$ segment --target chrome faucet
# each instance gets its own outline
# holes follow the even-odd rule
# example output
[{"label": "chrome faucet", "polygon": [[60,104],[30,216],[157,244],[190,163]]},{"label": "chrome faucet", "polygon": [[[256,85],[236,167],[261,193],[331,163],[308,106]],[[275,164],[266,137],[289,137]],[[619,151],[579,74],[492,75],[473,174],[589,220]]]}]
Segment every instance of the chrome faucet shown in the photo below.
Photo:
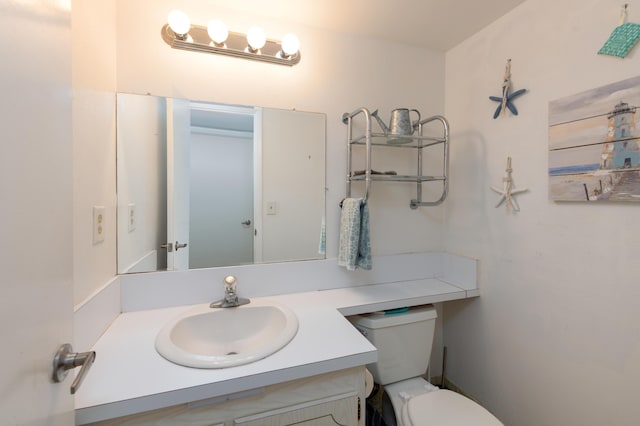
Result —
[{"label": "chrome faucet", "polygon": [[225,295],[223,299],[216,302],[211,303],[210,306],[212,308],[226,308],[235,307],[250,303],[250,300],[245,298],[240,298],[237,296],[236,285],[236,277],[230,275],[224,278],[225,291]]}]

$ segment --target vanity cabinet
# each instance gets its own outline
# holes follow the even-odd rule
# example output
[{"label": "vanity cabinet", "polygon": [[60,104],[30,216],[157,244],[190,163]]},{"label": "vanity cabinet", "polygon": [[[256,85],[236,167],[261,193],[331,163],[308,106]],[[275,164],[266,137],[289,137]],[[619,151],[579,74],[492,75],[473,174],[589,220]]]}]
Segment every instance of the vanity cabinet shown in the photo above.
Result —
[{"label": "vanity cabinet", "polygon": [[[416,198],[410,201],[410,206],[413,210],[420,206],[435,206],[441,204],[445,199],[448,192],[449,168],[449,124],[443,116],[434,116],[420,120],[414,127],[415,131],[413,135],[397,135],[372,132],[372,114],[365,108],[361,108],[351,113],[345,113],[342,118],[344,123],[348,126],[347,137],[347,171],[346,196],[351,198],[351,190],[352,182],[359,181],[365,181],[364,200],[368,198],[371,182],[376,181],[383,181],[408,182],[416,184]],[[373,156],[382,156],[383,149],[409,149],[415,151],[415,174],[407,175],[399,175],[394,172],[376,171],[372,169],[372,162]],[[427,149],[441,147],[441,151],[431,150],[442,158],[441,168],[434,174],[425,174],[423,167]],[[422,197],[423,182],[442,182],[440,196],[432,200],[424,201]],[[355,155],[364,155],[365,165],[363,170],[353,170],[353,159]],[[354,137],[354,128],[358,128],[360,133]]]},{"label": "vanity cabinet", "polygon": [[273,385],[234,394],[211,398],[133,415],[92,423],[96,426],[168,426],[172,425],[191,426],[271,426],[300,425],[316,426],[335,425],[364,426],[364,400],[365,368],[362,366]]},{"label": "vanity cabinet", "polygon": [[235,420],[234,425],[251,426],[284,426],[292,425],[315,426],[356,426],[360,424],[358,419],[359,403],[358,395],[355,393],[340,395],[271,411]]}]

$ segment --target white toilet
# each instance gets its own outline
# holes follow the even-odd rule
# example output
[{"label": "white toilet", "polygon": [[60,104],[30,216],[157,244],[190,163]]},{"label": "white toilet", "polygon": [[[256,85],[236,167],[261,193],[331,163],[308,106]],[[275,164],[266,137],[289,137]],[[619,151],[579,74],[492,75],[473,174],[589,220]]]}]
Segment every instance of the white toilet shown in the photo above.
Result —
[{"label": "white toilet", "polygon": [[378,350],[378,363],[367,365],[376,383],[383,385],[386,394],[383,405],[383,418],[388,425],[410,426],[433,425],[462,426],[502,426],[503,424],[485,409],[473,401],[455,392],[440,389],[432,385],[421,377],[426,371],[429,364],[437,315],[433,305],[412,308],[402,312],[382,312],[352,316],[348,318]]}]

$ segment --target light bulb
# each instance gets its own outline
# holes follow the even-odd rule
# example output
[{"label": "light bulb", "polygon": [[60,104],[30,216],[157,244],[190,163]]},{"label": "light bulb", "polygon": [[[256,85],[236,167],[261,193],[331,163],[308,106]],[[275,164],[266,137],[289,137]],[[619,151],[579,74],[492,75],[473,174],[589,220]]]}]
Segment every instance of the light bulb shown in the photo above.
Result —
[{"label": "light bulb", "polygon": [[284,35],[282,39],[282,50],[284,54],[288,57],[296,54],[299,50],[300,46],[300,42],[297,36],[294,34],[289,33]]},{"label": "light bulb", "polygon": [[189,31],[190,27],[190,21],[188,17],[185,13],[180,10],[172,10],[168,16],[168,22],[170,27],[172,31],[183,38]]},{"label": "light bulb", "polygon": [[262,28],[258,27],[251,27],[247,32],[247,41],[252,50],[258,50],[262,48],[266,43],[266,36]]},{"label": "light bulb", "polygon": [[220,20],[211,20],[208,24],[207,29],[209,36],[214,43],[219,44],[223,44],[227,40],[229,32],[227,26]]}]

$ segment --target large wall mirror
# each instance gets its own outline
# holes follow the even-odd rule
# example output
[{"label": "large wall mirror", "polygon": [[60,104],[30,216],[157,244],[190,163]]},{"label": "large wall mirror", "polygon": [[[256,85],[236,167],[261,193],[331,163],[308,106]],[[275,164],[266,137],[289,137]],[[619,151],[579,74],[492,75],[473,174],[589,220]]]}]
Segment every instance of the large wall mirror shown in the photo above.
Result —
[{"label": "large wall mirror", "polygon": [[117,93],[117,156],[118,234],[117,243],[118,273],[125,273],[202,268],[256,263],[324,259],[325,163],[326,116],[320,113],[227,105],[141,95]]}]

